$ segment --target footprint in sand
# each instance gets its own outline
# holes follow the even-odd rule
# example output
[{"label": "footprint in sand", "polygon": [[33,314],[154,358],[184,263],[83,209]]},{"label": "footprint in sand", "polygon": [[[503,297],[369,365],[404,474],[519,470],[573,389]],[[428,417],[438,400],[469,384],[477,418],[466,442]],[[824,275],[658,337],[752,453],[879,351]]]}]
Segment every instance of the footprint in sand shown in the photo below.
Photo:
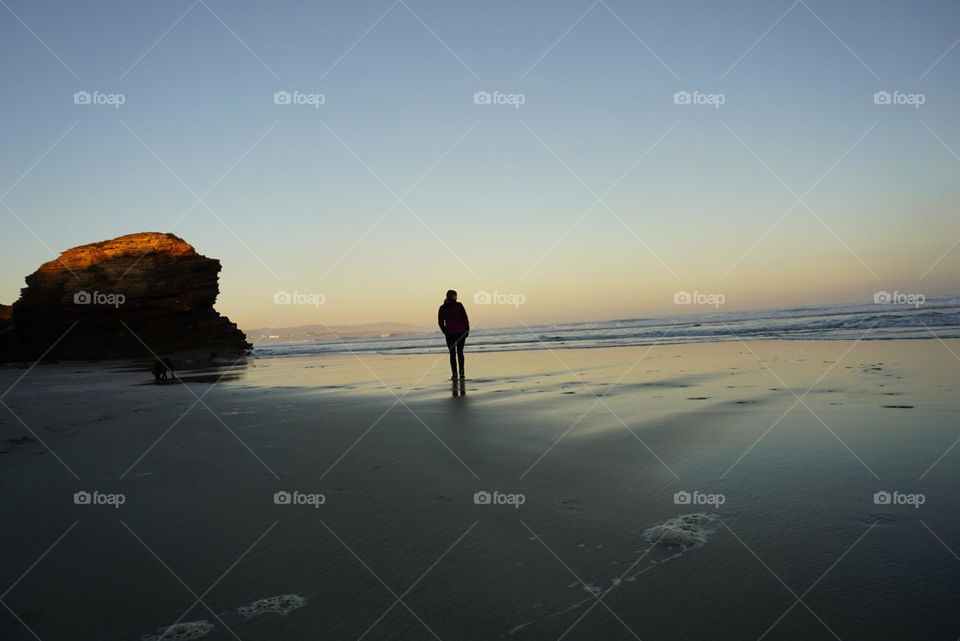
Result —
[{"label": "footprint in sand", "polygon": [[582,509],[579,505],[579,501],[575,499],[571,498],[562,498],[557,501],[557,503],[562,510],[574,512]]},{"label": "footprint in sand", "polygon": [[895,409],[912,409],[915,407],[912,405],[885,405],[882,407],[886,408]]},{"label": "footprint in sand", "polygon": [[258,600],[244,606],[237,608],[237,612],[246,619],[250,619],[263,614],[274,613],[283,616],[294,610],[298,609],[306,604],[306,600],[301,596],[294,594],[285,594]]}]

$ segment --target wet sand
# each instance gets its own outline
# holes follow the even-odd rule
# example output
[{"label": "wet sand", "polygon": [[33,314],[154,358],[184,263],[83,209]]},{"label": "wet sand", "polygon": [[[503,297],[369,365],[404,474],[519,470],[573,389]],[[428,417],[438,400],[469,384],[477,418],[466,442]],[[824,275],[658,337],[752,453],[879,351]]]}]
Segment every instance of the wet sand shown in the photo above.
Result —
[{"label": "wet sand", "polygon": [[[53,364],[0,370],[4,408],[0,406],[0,522],[5,561],[0,567],[0,636],[6,639],[141,639],[180,623],[165,639],[559,639],[711,639],[956,638],[960,635],[960,558],[960,448],[950,449],[960,435],[960,341],[769,342],[468,354],[468,379],[462,388],[448,381],[446,355],[257,359],[226,372],[183,371],[184,384],[153,385],[148,373],[122,364]],[[875,504],[876,491],[906,502],[899,504]]]}]

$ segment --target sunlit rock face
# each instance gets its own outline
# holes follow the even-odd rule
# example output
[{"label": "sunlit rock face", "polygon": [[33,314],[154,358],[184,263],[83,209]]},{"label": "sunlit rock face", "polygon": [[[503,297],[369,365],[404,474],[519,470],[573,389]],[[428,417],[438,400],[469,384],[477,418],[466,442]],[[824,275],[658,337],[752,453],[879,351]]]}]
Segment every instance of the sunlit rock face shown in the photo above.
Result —
[{"label": "sunlit rock face", "polygon": [[32,360],[50,350],[45,358],[87,360],[181,356],[200,359],[239,355],[251,348],[243,332],[213,308],[218,292],[219,261],[199,254],[190,244],[170,233],[144,232],[71,248],[26,277],[26,285],[7,320],[0,315],[1,360]]}]

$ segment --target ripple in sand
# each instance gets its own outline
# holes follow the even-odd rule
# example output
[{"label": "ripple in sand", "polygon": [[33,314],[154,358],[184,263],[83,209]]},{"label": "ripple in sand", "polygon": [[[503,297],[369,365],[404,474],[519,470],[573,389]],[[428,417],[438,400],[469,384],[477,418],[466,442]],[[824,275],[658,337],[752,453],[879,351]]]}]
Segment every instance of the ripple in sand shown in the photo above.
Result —
[{"label": "ripple in sand", "polygon": [[159,628],[156,634],[142,635],[142,641],[188,641],[200,638],[204,636],[214,629],[214,625],[205,620],[180,623],[164,628]]},{"label": "ripple in sand", "polygon": [[895,515],[891,513],[881,512],[873,512],[864,519],[864,522],[868,524],[873,524],[882,525],[891,524],[897,522],[897,519]]},{"label": "ripple in sand", "polygon": [[304,606],[307,601],[302,597],[295,594],[285,594],[258,600],[237,609],[239,614],[248,619],[264,614],[273,613],[283,616],[294,610]]}]

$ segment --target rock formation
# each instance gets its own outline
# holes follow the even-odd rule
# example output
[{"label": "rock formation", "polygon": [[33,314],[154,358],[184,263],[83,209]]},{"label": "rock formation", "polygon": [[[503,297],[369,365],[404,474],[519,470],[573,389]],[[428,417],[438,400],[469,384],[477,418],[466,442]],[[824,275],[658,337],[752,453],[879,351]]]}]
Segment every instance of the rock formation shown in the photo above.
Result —
[{"label": "rock formation", "polygon": [[242,330],[212,308],[217,297],[220,262],[197,253],[192,246],[173,234],[142,232],[69,249],[25,278],[27,284],[11,310],[0,310],[0,360],[34,360],[50,349],[45,359],[97,360],[115,358],[144,358],[175,356],[206,359],[215,356],[238,356],[251,348]]}]

